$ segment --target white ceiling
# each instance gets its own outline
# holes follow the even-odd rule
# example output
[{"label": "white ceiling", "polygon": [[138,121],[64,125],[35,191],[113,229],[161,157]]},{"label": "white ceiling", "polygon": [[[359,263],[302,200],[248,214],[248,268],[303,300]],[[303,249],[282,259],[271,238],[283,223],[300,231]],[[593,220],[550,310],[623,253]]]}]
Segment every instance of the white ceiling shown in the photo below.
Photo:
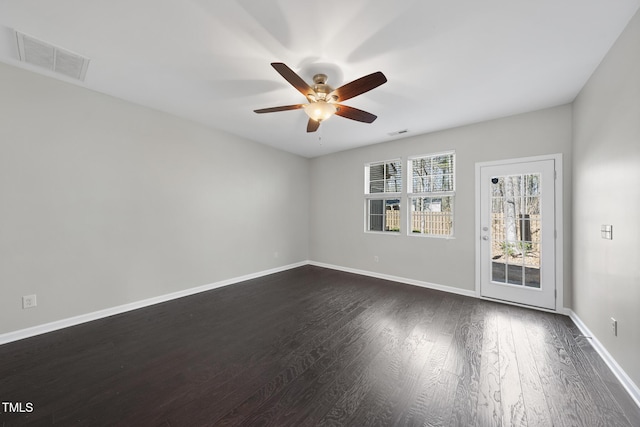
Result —
[{"label": "white ceiling", "polygon": [[[406,129],[409,136],[568,103],[573,100],[640,5],[640,0],[354,0],[346,1],[268,0],[0,0],[0,61],[38,71],[18,61],[14,29],[91,59],[85,81],[74,84],[186,118],[303,156],[310,157],[399,138],[388,134]],[[310,83],[313,73],[325,72],[333,88],[375,71],[383,71],[389,82],[344,103],[379,116],[372,125],[334,117],[323,123],[317,133],[306,134],[307,118],[302,110],[263,114],[252,113],[254,109],[306,102],[269,64],[283,61]]]}]

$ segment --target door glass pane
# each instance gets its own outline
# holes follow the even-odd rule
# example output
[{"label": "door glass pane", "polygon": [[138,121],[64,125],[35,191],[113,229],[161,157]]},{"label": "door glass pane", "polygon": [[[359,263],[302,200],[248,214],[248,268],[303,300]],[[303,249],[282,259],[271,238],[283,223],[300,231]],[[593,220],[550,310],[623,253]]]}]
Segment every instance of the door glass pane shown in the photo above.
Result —
[{"label": "door glass pane", "polygon": [[540,174],[529,174],[492,177],[491,182],[491,257],[492,266],[491,271],[491,281],[513,285],[540,288],[540,239],[541,231],[540,208]]}]

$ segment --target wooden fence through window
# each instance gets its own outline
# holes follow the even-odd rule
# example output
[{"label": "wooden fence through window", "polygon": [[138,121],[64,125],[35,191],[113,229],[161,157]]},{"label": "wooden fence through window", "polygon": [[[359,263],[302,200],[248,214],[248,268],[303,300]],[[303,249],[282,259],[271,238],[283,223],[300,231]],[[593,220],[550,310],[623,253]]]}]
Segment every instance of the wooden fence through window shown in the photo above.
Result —
[{"label": "wooden fence through window", "polygon": [[[435,235],[450,235],[453,224],[452,217],[449,212],[411,212],[411,232]],[[517,240],[526,242],[539,243],[540,241],[541,219],[539,214],[533,215],[519,215],[516,222]],[[494,241],[506,241],[505,219],[505,215],[500,213],[492,213],[492,236]],[[401,215],[399,210],[387,210],[386,215],[386,225],[385,229],[388,231],[400,231]]]},{"label": "wooden fence through window", "polygon": [[[450,235],[453,224],[451,212],[412,212],[411,217],[410,225],[412,233],[418,233],[436,235]],[[401,218],[400,211],[396,210],[388,210],[386,213],[386,229],[390,231],[400,231]]]}]

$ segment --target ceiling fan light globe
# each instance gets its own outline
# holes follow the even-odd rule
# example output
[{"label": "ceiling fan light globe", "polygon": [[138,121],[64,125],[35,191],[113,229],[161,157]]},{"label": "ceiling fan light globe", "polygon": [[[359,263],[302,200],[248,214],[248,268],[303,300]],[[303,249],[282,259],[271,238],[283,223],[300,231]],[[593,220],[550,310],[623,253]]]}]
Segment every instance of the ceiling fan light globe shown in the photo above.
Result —
[{"label": "ceiling fan light globe", "polygon": [[320,122],[325,120],[329,118],[336,113],[337,109],[336,105],[327,102],[320,101],[307,104],[303,107],[306,114],[313,120]]}]

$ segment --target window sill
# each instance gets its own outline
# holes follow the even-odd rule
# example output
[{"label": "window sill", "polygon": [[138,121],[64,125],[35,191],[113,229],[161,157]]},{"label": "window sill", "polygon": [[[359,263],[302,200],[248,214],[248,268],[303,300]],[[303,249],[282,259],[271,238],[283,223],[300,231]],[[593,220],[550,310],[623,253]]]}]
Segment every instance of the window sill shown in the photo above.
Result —
[{"label": "window sill", "polygon": [[388,235],[399,236],[403,234],[399,231],[375,231],[365,230],[364,232],[365,234],[384,235]]},{"label": "window sill", "polygon": [[419,233],[410,233],[407,235],[411,237],[430,238],[448,240],[454,240],[457,238],[454,236],[448,236],[434,235]]}]

